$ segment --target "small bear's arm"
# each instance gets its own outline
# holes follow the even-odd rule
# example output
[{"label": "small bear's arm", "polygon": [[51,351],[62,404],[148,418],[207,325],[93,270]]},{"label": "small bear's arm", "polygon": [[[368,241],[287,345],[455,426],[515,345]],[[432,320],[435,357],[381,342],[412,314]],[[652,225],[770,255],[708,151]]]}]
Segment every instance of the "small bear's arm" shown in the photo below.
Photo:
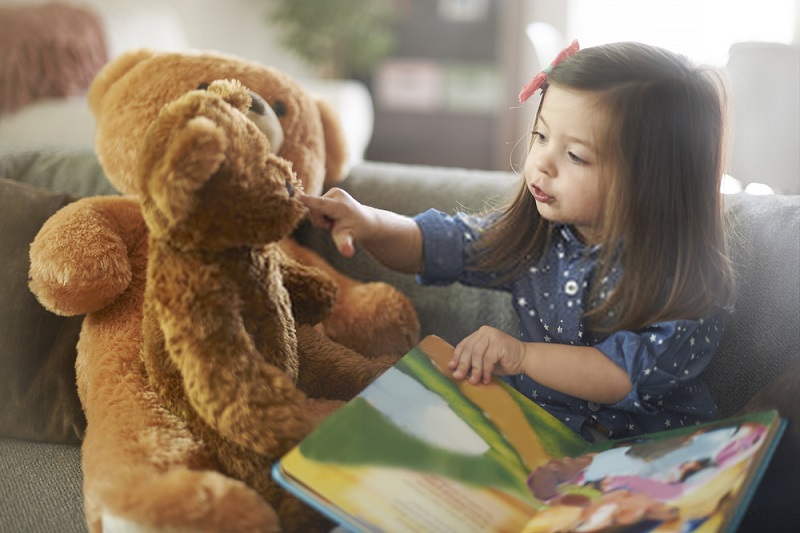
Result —
[{"label": "small bear's arm", "polygon": [[329,316],[336,302],[337,288],[333,281],[321,270],[295,261],[285,256],[280,264],[282,280],[290,295],[292,310],[297,325],[305,324],[316,325]]},{"label": "small bear's arm", "polygon": [[29,287],[43,306],[54,313],[67,316],[92,313],[107,306],[126,290],[132,279],[130,252],[146,238],[147,232],[138,203],[134,198],[108,196],[87,198],[69,204],[54,214],[41,228],[30,247]]},{"label": "small bear's arm", "polygon": [[[259,322],[268,332],[260,331],[260,336],[271,336],[275,342],[260,343],[261,353],[256,347],[253,336],[246,330],[240,313],[243,304],[236,283],[219,275],[214,267],[171,256],[168,268],[150,271],[145,314],[153,313],[163,333],[166,351],[180,373],[189,402],[197,414],[216,431],[240,445],[260,453],[287,450],[311,429],[313,422],[306,413],[308,399],[295,385],[297,367],[285,369],[280,367],[296,363],[296,339],[293,332],[279,317],[289,314],[288,295],[281,299],[272,320],[264,319]],[[181,291],[175,291],[175,279],[181,279]]]}]

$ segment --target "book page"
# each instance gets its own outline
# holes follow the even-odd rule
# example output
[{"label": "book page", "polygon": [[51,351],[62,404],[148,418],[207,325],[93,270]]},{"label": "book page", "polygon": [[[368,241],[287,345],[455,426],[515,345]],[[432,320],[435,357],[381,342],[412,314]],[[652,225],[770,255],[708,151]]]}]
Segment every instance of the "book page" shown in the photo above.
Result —
[{"label": "book page", "polygon": [[553,461],[533,472],[530,485],[534,495],[548,505],[527,526],[526,533],[576,529],[597,530],[612,528],[622,531],[636,523],[636,531],[726,531],[739,520],[765,466],[765,459],[772,454],[783,427],[780,417],[774,411],[747,415],[686,428],[593,445],[581,456]]},{"label": "book page", "polygon": [[319,425],[317,429],[281,461],[282,473],[350,516],[352,524],[360,524],[363,530],[480,532],[495,531],[519,532],[541,506],[526,486],[530,471],[554,458],[583,452],[587,443],[537,405],[498,380],[486,386],[454,381],[446,367],[453,348],[438,337],[429,337],[358,396]]}]

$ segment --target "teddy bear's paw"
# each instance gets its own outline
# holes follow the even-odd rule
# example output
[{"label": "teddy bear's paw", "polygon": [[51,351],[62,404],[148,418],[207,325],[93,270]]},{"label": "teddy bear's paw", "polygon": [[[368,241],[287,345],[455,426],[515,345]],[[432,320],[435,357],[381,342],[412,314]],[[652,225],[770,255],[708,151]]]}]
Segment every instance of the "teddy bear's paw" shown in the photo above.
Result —
[{"label": "teddy bear's paw", "polygon": [[77,315],[90,313],[106,307],[130,285],[132,275],[127,246],[123,240],[113,229],[107,218],[92,209],[81,209],[77,202],[61,210],[48,220],[37,235],[30,249],[29,287],[43,305],[52,312],[63,315]]},{"label": "teddy bear's paw", "polygon": [[257,454],[270,456],[284,453],[295,445],[313,429],[316,420],[308,414],[308,400],[305,394],[297,388],[293,380],[287,375],[272,365],[264,363],[247,369],[246,373],[236,374],[233,381],[227,378],[214,379],[215,389],[203,387],[209,394],[198,394],[199,388],[193,387],[191,378],[186,380],[192,405],[205,422],[225,439]]},{"label": "teddy bear's paw", "polygon": [[213,471],[197,471],[185,469],[176,469],[160,475],[149,476],[147,481],[130,485],[124,496],[125,501],[111,502],[109,506],[99,513],[103,532],[191,531],[196,532],[276,532],[281,531],[278,514],[260,495],[242,482]]},{"label": "teddy bear's paw", "polygon": [[339,299],[332,313],[323,323],[326,335],[338,343],[348,347],[365,356],[374,357],[389,355],[404,355],[419,342],[420,326],[416,311],[408,298],[395,288],[383,282],[372,282],[353,286],[340,292]]},{"label": "teddy bear's paw", "polygon": [[[78,268],[71,268],[67,265],[61,265],[62,268],[42,268],[40,264],[32,264],[30,270],[29,287],[43,306],[56,314],[67,316],[87,314],[105,308],[127,288],[131,280],[131,272],[123,267],[112,273],[101,275]],[[53,263],[44,259],[41,263]],[[32,258],[32,263],[37,260]]]}]

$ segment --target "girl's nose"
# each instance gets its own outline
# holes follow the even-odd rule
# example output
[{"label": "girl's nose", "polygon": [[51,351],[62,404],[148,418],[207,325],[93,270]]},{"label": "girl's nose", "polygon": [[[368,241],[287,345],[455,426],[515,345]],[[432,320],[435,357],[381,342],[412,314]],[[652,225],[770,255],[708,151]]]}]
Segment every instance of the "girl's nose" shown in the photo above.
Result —
[{"label": "girl's nose", "polygon": [[529,162],[537,172],[547,175],[551,177],[555,177],[557,173],[557,169],[552,151],[548,145],[532,147],[529,157]]}]

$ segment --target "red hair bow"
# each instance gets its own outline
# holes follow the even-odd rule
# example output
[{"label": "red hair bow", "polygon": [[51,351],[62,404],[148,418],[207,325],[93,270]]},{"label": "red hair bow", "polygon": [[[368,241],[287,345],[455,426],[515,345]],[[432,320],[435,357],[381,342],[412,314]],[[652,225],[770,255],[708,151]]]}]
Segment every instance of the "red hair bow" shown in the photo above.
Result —
[{"label": "red hair bow", "polygon": [[580,49],[577,38],[567,47],[560,52],[550,65],[536,75],[524,86],[519,95],[520,104],[526,102],[535,91],[539,89],[546,80],[547,76],[556,65],[573,55]]}]

